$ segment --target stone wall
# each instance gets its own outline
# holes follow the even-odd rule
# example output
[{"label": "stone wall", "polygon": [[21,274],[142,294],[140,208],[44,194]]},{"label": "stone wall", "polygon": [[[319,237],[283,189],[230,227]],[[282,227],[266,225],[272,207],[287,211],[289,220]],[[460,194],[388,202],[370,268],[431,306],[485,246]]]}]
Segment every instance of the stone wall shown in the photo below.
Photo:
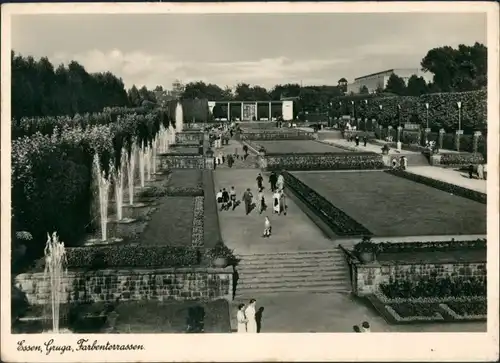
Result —
[{"label": "stone wall", "polygon": [[192,131],[187,131],[182,132],[179,132],[175,134],[175,140],[176,144],[189,143],[199,143],[199,142],[204,140],[204,135],[202,132]]},{"label": "stone wall", "polygon": [[205,169],[205,158],[203,155],[187,154],[158,154],[160,170],[179,169],[191,168],[198,169]]},{"label": "stone wall", "polygon": [[[84,272],[78,272],[70,271],[63,281],[62,287],[63,302],[93,302],[123,300],[121,301],[135,300],[168,300],[215,299],[219,298],[232,299],[233,272],[231,267],[223,269],[207,268],[177,268],[126,270],[107,270]],[[43,273],[26,273],[15,276],[15,286],[25,293],[30,304],[45,304],[50,303],[50,292],[48,283],[44,278]]]},{"label": "stone wall", "polygon": [[378,291],[381,284],[388,283],[391,278],[397,280],[419,280],[427,276],[447,277],[448,275],[452,277],[458,277],[480,275],[486,275],[486,262],[466,262],[422,264],[384,264],[376,262],[369,264],[351,264],[353,292],[359,296],[364,296]]}]

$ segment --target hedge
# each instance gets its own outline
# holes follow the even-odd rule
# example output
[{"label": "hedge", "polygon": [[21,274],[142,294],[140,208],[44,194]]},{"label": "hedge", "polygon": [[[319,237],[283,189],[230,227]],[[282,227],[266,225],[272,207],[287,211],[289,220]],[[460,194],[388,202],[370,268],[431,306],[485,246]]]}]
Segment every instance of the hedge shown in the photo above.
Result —
[{"label": "hedge", "polygon": [[447,153],[441,154],[440,165],[453,166],[467,166],[471,164],[473,165],[482,164],[486,161],[481,154],[477,153],[473,154],[465,153]]},{"label": "hedge", "polygon": [[337,208],[330,202],[311,188],[288,172],[283,172],[282,175],[284,176],[286,186],[290,188],[294,193],[298,197],[322,219],[332,230],[337,236],[370,236],[374,234],[368,230],[368,229],[352,218],[341,210]]},{"label": "hedge", "polygon": [[302,153],[284,154],[272,153],[266,154],[267,166],[267,170],[280,170],[284,169],[289,170],[373,170],[385,168],[381,155],[375,153],[363,152],[348,152],[346,153]]},{"label": "hedge", "polygon": [[400,242],[396,243],[392,242],[381,242],[368,244],[363,242],[358,243],[354,246],[353,250],[359,253],[367,251],[369,252],[375,250],[379,253],[393,253],[400,252],[404,253],[413,252],[443,252],[461,250],[486,250],[487,246],[487,239],[479,239],[475,240],[456,241],[454,240],[446,241],[410,242]]},{"label": "hedge", "polygon": [[[74,269],[85,269],[96,270],[110,268],[149,268],[172,267],[187,267],[200,265],[201,257],[196,248],[183,246],[162,246],[140,245],[121,245],[119,246],[106,246],[66,248],[67,260],[67,267],[69,270]],[[42,257],[37,265],[39,267],[44,267],[44,260]]]},{"label": "hedge", "polygon": [[[429,102],[429,127],[435,129],[444,128],[448,130],[458,130],[458,101],[462,102],[461,115],[462,129],[468,131],[476,130],[487,131],[487,90],[478,91],[425,94],[419,97],[403,96],[375,97],[371,96],[353,98],[355,105],[355,118],[375,118],[385,127],[389,125],[397,127],[399,123],[419,123],[425,129],[427,122],[427,110],[425,104]],[[351,99],[343,98],[333,99],[334,113],[339,114],[352,115],[352,108]],[[402,106],[400,111],[398,105]]]},{"label": "hedge", "polygon": [[483,193],[442,181],[430,178],[420,175],[401,170],[391,169],[384,172],[400,177],[422,184],[441,190],[448,193],[452,194],[478,202],[483,204],[487,204],[487,195]]}]

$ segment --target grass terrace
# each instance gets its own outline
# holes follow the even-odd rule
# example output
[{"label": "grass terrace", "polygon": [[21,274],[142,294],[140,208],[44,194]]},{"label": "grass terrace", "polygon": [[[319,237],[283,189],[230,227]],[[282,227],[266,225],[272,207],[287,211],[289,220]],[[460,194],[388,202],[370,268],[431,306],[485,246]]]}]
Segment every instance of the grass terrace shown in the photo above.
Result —
[{"label": "grass terrace", "polygon": [[402,236],[480,234],[486,234],[486,205],[444,192],[431,187],[416,183],[406,179],[396,177],[384,172],[372,171],[368,172],[293,172],[292,174],[349,216],[360,223],[376,236]]}]

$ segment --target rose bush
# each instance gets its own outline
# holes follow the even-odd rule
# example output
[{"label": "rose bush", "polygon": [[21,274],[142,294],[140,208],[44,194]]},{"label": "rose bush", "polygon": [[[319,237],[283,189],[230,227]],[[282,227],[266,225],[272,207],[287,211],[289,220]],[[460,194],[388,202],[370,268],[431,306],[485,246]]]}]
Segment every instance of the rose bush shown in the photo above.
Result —
[{"label": "rose bush", "polygon": [[194,198],[193,220],[192,233],[192,247],[203,247],[204,243],[204,197],[199,196]]},{"label": "rose bush", "polygon": [[396,176],[404,178],[419,183],[433,187],[440,190],[472,200],[481,203],[486,204],[487,200],[487,195],[484,193],[469,189],[445,182],[430,178],[416,174],[401,170],[392,169],[384,171]]},{"label": "rose bush", "polygon": [[341,236],[364,235],[369,236],[373,234],[365,227],[339,209],[334,206],[327,200],[294,176],[284,171],[283,175],[285,179],[285,185],[289,188],[321,218],[337,235]]},{"label": "rose bush", "polygon": [[475,165],[484,163],[485,161],[484,156],[478,153],[472,154],[466,153],[468,154],[460,153],[451,153],[447,154],[441,154],[440,163],[441,165],[452,166],[467,166],[471,164]]}]

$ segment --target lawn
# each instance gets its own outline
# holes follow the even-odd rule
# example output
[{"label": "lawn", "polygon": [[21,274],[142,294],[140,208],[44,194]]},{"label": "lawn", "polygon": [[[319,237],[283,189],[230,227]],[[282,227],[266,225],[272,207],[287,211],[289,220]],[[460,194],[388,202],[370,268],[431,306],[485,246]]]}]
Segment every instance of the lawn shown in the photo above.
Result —
[{"label": "lawn", "polygon": [[420,184],[379,171],[368,172],[293,172],[294,175],[328,200],[335,206],[366,227],[377,236],[391,237],[398,236],[439,235],[486,234],[486,205],[460,197]]},{"label": "lawn", "polygon": [[348,151],[332,146],[321,143],[316,141],[310,140],[291,140],[269,141],[263,141],[259,140],[253,142],[261,146],[263,146],[267,152],[272,153],[344,153],[348,152]]},{"label": "lawn", "polygon": [[152,216],[140,239],[140,244],[182,246],[189,246],[191,244],[194,202],[194,197],[174,197],[168,196],[160,199],[158,210]]},{"label": "lawn", "polygon": [[168,187],[175,188],[190,188],[201,187],[203,184],[203,175],[202,170],[196,169],[173,169],[172,174],[168,182]]}]

